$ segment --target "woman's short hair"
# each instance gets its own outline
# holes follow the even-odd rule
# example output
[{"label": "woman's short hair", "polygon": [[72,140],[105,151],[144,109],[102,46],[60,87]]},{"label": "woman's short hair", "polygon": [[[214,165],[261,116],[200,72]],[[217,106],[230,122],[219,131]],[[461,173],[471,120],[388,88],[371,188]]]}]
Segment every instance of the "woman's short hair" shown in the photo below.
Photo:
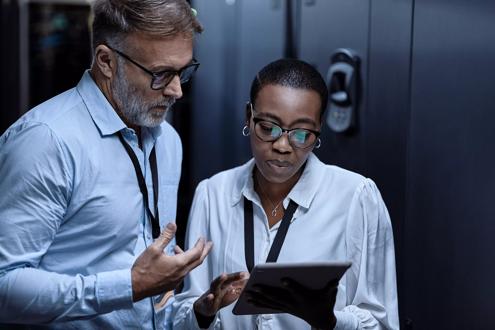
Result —
[{"label": "woman's short hair", "polygon": [[319,72],[311,65],[303,61],[295,59],[279,59],[267,65],[260,70],[254,79],[251,86],[250,97],[251,103],[255,104],[256,99],[260,90],[267,85],[278,85],[295,88],[302,89],[312,90],[318,93],[320,97],[321,103],[320,118],[326,109],[328,98],[328,92],[326,84]]}]

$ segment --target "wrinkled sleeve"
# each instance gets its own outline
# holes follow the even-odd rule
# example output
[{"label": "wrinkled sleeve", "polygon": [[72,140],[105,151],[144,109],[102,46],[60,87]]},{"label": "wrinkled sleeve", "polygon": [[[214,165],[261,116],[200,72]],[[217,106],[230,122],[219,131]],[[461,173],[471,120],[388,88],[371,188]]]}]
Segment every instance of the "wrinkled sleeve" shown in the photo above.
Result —
[{"label": "wrinkled sleeve", "polygon": [[336,311],[337,323],[336,329],[399,329],[394,245],[392,227],[388,212],[378,189],[373,181],[366,179],[357,189],[354,194],[349,211],[346,232],[346,251],[348,259],[353,263],[345,275],[346,283],[347,306],[340,311]]},{"label": "wrinkled sleeve", "polygon": [[[211,251],[210,254],[201,265],[191,271],[185,279],[183,291],[175,296],[172,311],[172,317],[174,324],[173,329],[187,330],[192,329],[200,329],[193,309],[193,303],[205,292],[209,289],[213,273],[211,262]],[[204,180],[197,187],[191,208],[186,234],[186,240],[185,244],[187,249],[191,248],[200,237],[205,237],[207,240],[211,240],[209,225],[209,214],[208,191],[207,186],[208,180]],[[215,320],[210,325],[209,329],[218,329],[221,327],[218,315]]]},{"label": "wrinkled sleeve", "polygon": [[58,230],[63,223],[66,209],[71,197],[73,164],[64,145],[45,124],[24,124],[12,128],[0,138],[0,236],[0,323],[45,323],[85,318],[123,308],[132,307],[132,294],[130,270],[120,270],[84,276],[80,275],[72,276],[50,272],[38,268],[40,262],[50,246]]}]

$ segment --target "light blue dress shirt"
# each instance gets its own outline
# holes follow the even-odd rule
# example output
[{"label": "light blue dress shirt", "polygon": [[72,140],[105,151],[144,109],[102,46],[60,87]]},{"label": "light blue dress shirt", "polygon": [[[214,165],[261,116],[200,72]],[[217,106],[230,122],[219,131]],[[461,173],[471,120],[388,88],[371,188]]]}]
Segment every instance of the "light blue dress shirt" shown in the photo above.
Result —
[{"label": "light blue dress shirt", "polygon": [[[137,256],[152,242],[151,225],[147,216],[133,165],[117,136],[117,132],[122,131],[138,158],[148,186],[150,207],[153,211],[153,193],[150,167],[148,161],[151,148],[156,145],[159,179],[159,209],[162,228],[176,217],[177,190],[180,176],[182,149],[180,140],[174,129],[166,122],[154,129],[142,128],[142,150],[133,130],[126,127],[87,72],[76,87],[49,100],[31,110],[10,127],[0,138],[0,323],[36,324],[28,328],[73,329],[162,329],[168,327],[168,306],[157,311],[154,306],[160,297],[144,299],[136,303],[132,303],[131,268]],[[172,253],[173,241],[167,248],[167,253]]]}]

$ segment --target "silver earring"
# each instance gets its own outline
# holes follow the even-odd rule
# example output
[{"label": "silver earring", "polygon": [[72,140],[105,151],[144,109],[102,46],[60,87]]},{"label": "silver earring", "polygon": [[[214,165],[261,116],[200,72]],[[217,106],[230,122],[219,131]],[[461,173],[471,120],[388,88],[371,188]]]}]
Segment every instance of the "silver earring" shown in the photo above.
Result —
[{"label": "silver earring", "polygon": [[245,136],[245,137],[250,135],[250,130],[248,126],[246,125],[245,125],[242,130],[242,135]]},{"label": "silver earring", "polygon": [[316,149],[320,148],[321,144],[322,143],[320,138],[318,138],[314,147]]}]

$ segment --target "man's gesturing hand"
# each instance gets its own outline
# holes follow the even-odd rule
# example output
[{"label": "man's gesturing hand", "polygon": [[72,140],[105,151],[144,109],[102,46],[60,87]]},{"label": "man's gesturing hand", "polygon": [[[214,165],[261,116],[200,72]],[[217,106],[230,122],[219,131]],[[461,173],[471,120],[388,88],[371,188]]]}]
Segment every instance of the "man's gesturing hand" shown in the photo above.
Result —
[{"label": "man's gesturing hand", "polygon": [[169,223],[158,238],[137,258],[131,270],[131,274],[133,295],[133,301],[138,301],[144,298],[162,293],[174,289],[190,271],[202,263],[212,247],[212,242],[207,242],[202,238],[199,239],[193,248],[185,252],[176,245],[174,256],[168,256],[162,251],[174,237],[176,230],[176,224]]}]

